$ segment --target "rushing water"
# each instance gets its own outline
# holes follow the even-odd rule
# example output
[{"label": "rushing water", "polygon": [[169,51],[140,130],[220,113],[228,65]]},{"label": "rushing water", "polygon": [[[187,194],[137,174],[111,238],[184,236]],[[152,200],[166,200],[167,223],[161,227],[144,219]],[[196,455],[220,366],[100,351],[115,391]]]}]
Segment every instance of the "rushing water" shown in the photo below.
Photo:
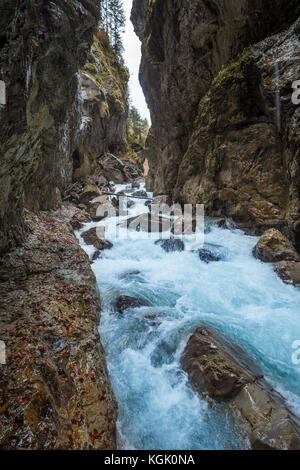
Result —
[{"label": "rushing water", "polygon": [[[238,230],[224,230],[215,226],[205,237],[205,242],[223,245],[227,250],[226,260],[206,264],[194,253],[188,251],[171,253],[166,253],[150,239],[144,240],[138,232],[132,233],[129,239],[110,239],[110,234],[116,219],[111,218],[106,221],[107,238],[114,243],[114,248],[103,252],[103,257],[91,265],[96,275],[103,302],[103,308],[100,331],[107,355],[108,366],[113,387],[119,406],[118,435],[120,449],[243,449],[248,447],[247,440],[234,425],[226,411],[221,405],[202,399],[189,387],[187,378],[180,368],[180,357],[189,336],[198,325],[205,323],[213,326],[248,352],[258,363],[269,382],[286,397],[290,406],[296,414],[300,416],[300,366],[292,363],[293,342],[300,339],[300,290],[283,283],[274,272],[271,265],[262,263],[252,257],[252,249],[257,241],[256,237],[247,236]],[[119,295],[127,295],[145,299],[152,306],[134,309],[123,314],[112,314],[113,304]],[[129,212],[129,217],[148,211],[143,201],[134,199],[135,205]],[[87,247],[80,238],[82,246],[91,255],[94,247]],[[125,185],[117,185],[116,191],[125,190]],[[87,224],[82,231],[98,224]]]}]

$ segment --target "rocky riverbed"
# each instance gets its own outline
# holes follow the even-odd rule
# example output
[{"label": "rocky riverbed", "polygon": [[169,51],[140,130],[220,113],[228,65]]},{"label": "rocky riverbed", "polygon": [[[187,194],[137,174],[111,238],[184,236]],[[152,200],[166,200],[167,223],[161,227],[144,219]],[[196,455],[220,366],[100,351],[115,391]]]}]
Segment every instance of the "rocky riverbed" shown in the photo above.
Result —
[{"label": "rocky riverbed", "polygon": [[[134,203],[126,215],[121,213],[98,222],[89,222],[76,233],[81,244],[89,255],[103,301],[100,331],[107,355],[109,373],[119,408],[117,443],[122,449],[298,449],[300,444],[299,424],[300,408],[299,387],[299,370],[292,360],[292,343],[300,335],[298,313],[300,303],[299,290],[291,285],[292,279],[282,281],[275,272],[278,262],[299,263],[297,252],[286,238],[276,230],[270,230],[261,238],[246,235],[223,220],[210,218],[205,221],[205,244],[195,251],[193,234],[184,235],[183,241],[175,238],[160,240],[160,233],[150,228],[142,230],[143,221],[148,219],[145,202],[153,197],[151,193],[144,194],[145,199],[135,198],[144,190],[129,184],[111,186],[115,193],[132,195]],[[99,250],[98,227],[105,226],[106,246],[102,244],[100,256],[94,257],[95,248]],[[165,210],[164,219],[170,220]]]}]

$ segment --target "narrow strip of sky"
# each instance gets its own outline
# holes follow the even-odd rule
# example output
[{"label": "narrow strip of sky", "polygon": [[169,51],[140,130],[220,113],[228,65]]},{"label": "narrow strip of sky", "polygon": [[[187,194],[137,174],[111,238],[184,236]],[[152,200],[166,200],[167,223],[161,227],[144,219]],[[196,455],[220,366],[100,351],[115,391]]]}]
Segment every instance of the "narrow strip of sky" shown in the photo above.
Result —
[{"label": "narrow strip of sky", "polygon": [[138,75],[141,56],[141,45],[139,40],[134,31],[133,26],[130,20],[130,16],[132,5],[132,0],[123,0],[123,4],[126,17],[126,23],[125,32],[123,36],[124,54],[123,54],[125,62],[130,72],[130,78],[129,87],[131,102],[138,110],[143,118],[147,118],[150,124],[150,116],[143,92],[139,82]]}]

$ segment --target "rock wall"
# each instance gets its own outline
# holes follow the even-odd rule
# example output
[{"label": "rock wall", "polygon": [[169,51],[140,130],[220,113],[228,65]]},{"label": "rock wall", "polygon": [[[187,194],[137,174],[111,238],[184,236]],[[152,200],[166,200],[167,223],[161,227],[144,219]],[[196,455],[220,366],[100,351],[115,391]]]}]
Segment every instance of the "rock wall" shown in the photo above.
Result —
[{"label": "rock wall", "polygon": [[99,32],[94,37],[99,19],[99,6],[96,0],[69,1],[59,0],[48,2],[41,0],[4,0],[1,5],[0,26],[0,79],[6,83],[7,105],[0,105],[0,232],[0,253],[22,242],[24,237],[23,208],[31,210],[47,210],[58,206],[61,202],[61,192],[72,180],[74,171],[81,167],[79,176],[92,170],[95,156],[106,150],[117,152],[126,150],[127,88],[128,73],[119,63],[105,38],[99,39]]},{"label": "rock wall", "polygon": [[78,74],[78,97],[81,120],[77,143],[77,147],[73,153],[74,178],[79,179],[85,177],[93,172],[97,166],[97,158],[107,152],[120,156],[126,155],[127,147],[127,139],[126,126],[128,114],[128,103],[127,88],[129,77],[128,70],[122,65],[109,44],[108,39],[103,30],[94,35],[94,41],[85,66]]},{"label": "rock wall", "polygon": [[[152,129],[148,140],[150,171],[147,184],[157,193],[163,191],[172,194],[176,201],[205,204],[207,214],[213,216],[225,215],[258,233],[270,226],[276,226],[286,231],[300,243],[299,172],[299,107],[291,102],[292,83],[300,77],[299,51],[300,7],[298,1],[268,0],[212,0],[208,2],[203,0],[163,0],[142,1],[134,0],[131,17],[137,34],[142,42],[142,58],[140,78],[151,113]],[[276,91],[280,87],[280,126],[277,117]]]},{"label": "rock wall", "polygon": [[[128,73],[111,49],[108,39],[99,28],[99,2],[95,0],[2,0],[0,8],[0,78],[6,85],[6,105],[0,105],[0,286],[2,300],[0,312],[0,340],[6,343],[6,365],[0,365],[0,449],[115,449],[117,409],[106,368],[105,356],[97,328],[101,307],[95,279],[88,258],[80,247],[72,230],[91,218],[68,201],[62,205],[62,198],[75,183],[83,191],[87,180],[96,167],[99,182],[104,165],[97,166],[97,157],[108,151],[121,154],[126,152],[127,89]],[[104,174],[103,183],[108,183]]]},{"label": "rock wall", "polygon": [[0,264],[0,291],[1,295],[0,318],[0,339],[6,343],[6,365],[0,365],[0,450],[21,449],[42,450],[57,449],[93,449],[104,450],[116,448],[116,428],[117,405],[112,393],[106,367],[105,354],[100,341],[97,325],[101,308],[94,275],[91,270],[89,258],[79,246],[69,221],[79,211],[73,206],[68,206],[56,212],[51,211],[36,215],[26,210],[25,221],[30,230],[23,245],[2,257]]}]

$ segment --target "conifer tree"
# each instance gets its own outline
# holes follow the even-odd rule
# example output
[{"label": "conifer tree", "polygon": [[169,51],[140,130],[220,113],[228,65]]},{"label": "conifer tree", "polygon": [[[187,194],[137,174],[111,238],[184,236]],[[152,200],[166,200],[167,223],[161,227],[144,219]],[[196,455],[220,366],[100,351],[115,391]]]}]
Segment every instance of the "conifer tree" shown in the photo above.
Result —
[{"label": "conifer tree", "polygon": [[99,7],[100,5],[100,13],[101,15],[103,28],[109,36],[112,45],[117,55],[121,58],[122,53],[123,51],[122,34],[124,30],[126,20],[122,2],[122,0],[100,0]]}]

